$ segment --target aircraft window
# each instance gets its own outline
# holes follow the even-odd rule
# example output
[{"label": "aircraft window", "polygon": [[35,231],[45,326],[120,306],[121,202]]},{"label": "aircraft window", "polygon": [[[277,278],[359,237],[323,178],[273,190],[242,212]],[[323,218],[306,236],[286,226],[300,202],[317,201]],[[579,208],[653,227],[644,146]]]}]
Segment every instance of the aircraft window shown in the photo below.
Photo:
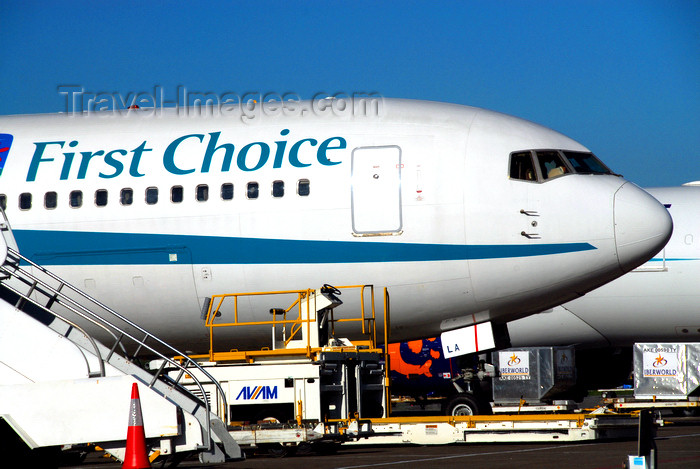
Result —
[{"label": "aircraft window", "polygon": [[569,172],[558,151],[550,151],[537,151],[537,157],[539,161],[539,165],[543,179],[550,179],[564,174]]},{"label": "aircraft window", "polygon": [[280,180],[277,180],[273,182],[272,189],[272,193],[273,197],[277,198],[285,196],[284,195],[284,182]]},{"label": "aircraft window", "polygon": [[209,200],[208,199],[208,185],[204,184],[202,185],[198,185],[196,188],[196,200],[201,202]]},{"label": "aircraft window", "polygon": [[156,187],[148,187],[146,190],[146,203],[150,205],[156,204],[158,201],[158,188]]},{"label": "aircraft window", "polygon": [[22,210],[27,210],[31,209],[32,203],[32,197],[31,193],[21,193],[19,199],[19,208]]},{"label": "aircraft window", "polygon": [[57,193],[55,192],[46,192],[45,195],[44,205],[46,209],[55,209],[57,206]]},{"label": "aircraft window", "polygon": [[223,183],[221,187],[221,198],[224,200],[232,200],[233,198],[233,184],[231,183]]},{"label": "aircraft window", "polygon": [[181,203],[183,200],[183,194],[184,192],[182,186],[173,186],[171,189],[171,201],[174,203]]},{"label": "aircraft window", "polygon": [[120,199],[120,203],[123,205],[131,205],[133,202],[133,190],[130,188],[124,188],[121,190]]},{"label": "aircraft window", "polygon": [[247,185],[247,198],[250,199],[257,199],[259,194],[259,184],[256,182],[249,182]]},{"label": "aircraft window", "polygon": [[310,193],[310,181],[307,179],[301,179],[298,181],[297,188],[297,194],[300,196],[308,196]]},{"label": "aircraft window", "polygon": [[7,206],[7,198],[5,194],[0,194],[0,207],[4,210],[6,210]]},{"label": "aircraft window", "polygon": [[534,165],[532,159],[531,153],[529,151],[516,153],[511,155],[510,170],[510,178],[514,179],[530,181],[537,181],[537,177]]},{"label": "aircraft window", "polygon": [[593,174],[612,174],[612,171],[608,168],[596,157],[591,153],[585,152],[563,151],[566,158],[574,169],[576,173]]},{"label": "aircraft window", "polygon": [[69,196],[69,203],[70,207],[74,208],[78,208],[82,206],[83,198],[83,196],[82,191],[76,190],[77,191],[72,191]]},{"label": "aircraft window", "polygon": [[108,199],[108,194],[107,190],[103,189],[102,189],[95,191],[95,202],[96,206],[102,207],[107,205]]}]

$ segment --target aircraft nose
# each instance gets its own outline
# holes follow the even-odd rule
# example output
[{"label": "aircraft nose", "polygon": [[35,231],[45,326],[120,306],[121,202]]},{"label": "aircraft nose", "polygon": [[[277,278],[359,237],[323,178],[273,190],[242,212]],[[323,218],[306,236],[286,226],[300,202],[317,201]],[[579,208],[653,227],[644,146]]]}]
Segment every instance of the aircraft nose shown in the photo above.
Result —
[{"label": "aircraft nose", "polygon": [[666,208],[652,196],[632,183],[627,182],[619,188],[614,197],[614,222],[615,240],[619,264],[625,272],[629,271],[644,263],[663,248],[671,236],[673,229],[672,219]]}]

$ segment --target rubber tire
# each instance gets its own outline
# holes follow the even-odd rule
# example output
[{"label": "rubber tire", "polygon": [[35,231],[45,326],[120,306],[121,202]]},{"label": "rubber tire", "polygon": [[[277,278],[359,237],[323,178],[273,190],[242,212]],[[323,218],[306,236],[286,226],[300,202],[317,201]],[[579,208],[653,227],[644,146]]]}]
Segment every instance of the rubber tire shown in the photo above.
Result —
[{"label": "rubber tire", "polygon": [[696,417],[700,416],[700,409],[696,408],[676,408],[672,409],[672,414],[677,417]]},{"label": "rubber tire", "polygon": [[[280,458],[294,455],[296,451],[296,446],[288,446],[277,443],[273,443],[271,444],[265,444],[264,447],[267,451],[267,455],[272,456],[270,457]],[[263,446],[261,444],[261,449]]]},{"label": "rubber tire", "polygon": [[480,408],[476,399],[469,395],[461,394],[451,399],[446,407],[445,415],[452,416],[459,416],[478,415],[481,413]]}]

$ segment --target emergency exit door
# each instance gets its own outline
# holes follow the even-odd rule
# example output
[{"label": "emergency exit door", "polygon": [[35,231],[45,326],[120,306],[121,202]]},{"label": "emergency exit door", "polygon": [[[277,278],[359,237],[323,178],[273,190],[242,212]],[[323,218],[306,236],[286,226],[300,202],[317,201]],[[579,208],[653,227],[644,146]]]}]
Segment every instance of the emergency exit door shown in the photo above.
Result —
[{"label": "emergency exit door", "polygon": [[364,147],[353,149],[352,158],[352,185],[351,189],[352,219],[353,231],[358,234],[394,234],[400,232],[402,228],[401,207],[401,149],[397,146],[383,146],[381,147]]}]

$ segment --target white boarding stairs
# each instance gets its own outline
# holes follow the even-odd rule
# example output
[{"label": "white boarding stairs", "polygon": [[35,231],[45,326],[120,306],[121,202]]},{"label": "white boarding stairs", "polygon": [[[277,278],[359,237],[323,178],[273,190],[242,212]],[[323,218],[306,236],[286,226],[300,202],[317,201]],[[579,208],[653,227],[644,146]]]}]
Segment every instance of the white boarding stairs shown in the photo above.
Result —
[{"label": "white boarding stairs", "polygon": [[[217,387],[220,399],[226,399],[218,382],[193,360],[104,305],[20,254],[4,213],[0,212],[0,416],[31,449],[88,443],[97,444],[122,461],[125,452],[132,383],[138,382],[147,444],[152,454],[179,458],[198,451],[201,463],[218,463],[245,458],[226,427],[227,415],[222,415],[223,420],[211,411],[208,399],[201,400],[179,384],[189,368],[194,368]],[[164,366],[157,370],[148,370],[139,365],[139,355],[146,359],[159,358]],[[165,367],[180,370],[176,378],[167,377]],[[90,325],[89,330],[99,330],[99,340],[86,332],[83,325]],[[197,382],[201,395],[206,396],[201,383]],[[182,363],[171,358],[182,357]]]}]

